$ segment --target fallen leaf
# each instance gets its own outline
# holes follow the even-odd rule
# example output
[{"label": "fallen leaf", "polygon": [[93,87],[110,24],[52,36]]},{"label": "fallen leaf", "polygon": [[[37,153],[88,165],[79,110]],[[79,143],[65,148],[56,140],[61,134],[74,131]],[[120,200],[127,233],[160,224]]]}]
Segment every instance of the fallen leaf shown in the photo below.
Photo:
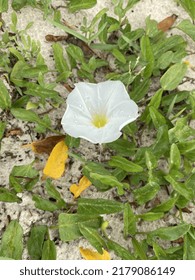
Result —
[{"label": "fallen leaf", "polygon": [[15,136],[19,136],[23,135],[23,132],[21,128],[13,128],[15,129],[11,129],[6,132],[6,137]]},{"label": "fallen leaf", "polygon": [[166,18],[160,22],[159,22],[157,26],[159,30],[163,31],[164,32],[165,32],[171,28],[178,16],[174,14]]},{"label": "fallen leaf", "polygon": [[82,247],[79,248],[81,254],[84,259],[89,260],[108,260],[112,259],[110,257],[109,251],[108,253],[107,251],[103,249],[103,254],[99,254],[98,252],[88,249],[85,249]]},{"label": "fallen leaf", "polygon": [[74,195],[74,198],[76,198],[80,196],[80,194],[92,184],[88,179],[86,176],[83,176],[80,180],[78,185],[74,184],[71,185],[70,190]]},{"label": "fallen leaf", "polygon": [[50,154],[53,149],[57,143],[64,139],[66,137],[63,135],[59,136],[50,136],[42,140],[39,140],[26,145],[23,145],[23,147],[30,147],[33,151],[33,152],[41,154],[41,153],[45,153]]},{"label": "fallen leaf", "polygon": [[62,41],[67,39],[67,35],[63,36],[65,35],[54,36],[56,35],[53,35],[49,34],[45,36],[46,41],[51,42],[55,42]]},{"label": "fallen leaf", "polygon": [[65,163],[68,157],[68,147],[65,145],[64,140],[62,140],[56,144],[51,153],[46,163],[43,173],[44,174],[43,179],[46,177],[50,177],[54,179],[57,179],[61,177],[64,172],[65,168]]}]

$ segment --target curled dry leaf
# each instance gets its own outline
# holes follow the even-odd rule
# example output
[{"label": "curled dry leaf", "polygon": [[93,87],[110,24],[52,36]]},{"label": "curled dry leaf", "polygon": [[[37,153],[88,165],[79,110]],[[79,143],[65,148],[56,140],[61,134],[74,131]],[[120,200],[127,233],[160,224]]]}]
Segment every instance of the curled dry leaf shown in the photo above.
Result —
[{"label": "curled dry leaf", "polygon": [[92,184],[88,179],[86,176],[83,176],[80,180],[78,185],[74,184],[71,185],[70,190],[74,195],[74,198],[76,198],[80,196],[80,194]]},{"label": "curled dry leaf", "polygon": [[112,259],[110,257],[109,251],[108,253],[107,251],[103,249],[103,254],[99,254],[98,252],[88,249],[84,249],[83,247],[80,247],[79,250],[83,258],[87,260],[108,260]]},{"label": "curled dry leaf", "polygon": [[159,22],[157,26],[159,30],[163,31],[164,32],[168,31],[172,26],[176,20],[178,16],[174,14],[166,18],[160,22]]},{"label": "curled dry leaf", "polygon": [[64,140],[65,136],[63,135],[59,136],[50,136],[42,140],[40,140],[30,143],[32,144],[23,145],[23,147],[30,147],[33,151],[33,152],[41,154],[41,153],[45,153],[50,154],[53,149],[57,143],[61,141],[62,140]]},{"label": "curled dry leaf", "polygon": [[67,39],[67,35],[63,35],[59,36],[61,35],[56,36],[56,35],[49,34],[45,36],[46,41],[50,42],[54,42],[63,41]]},{"label": "curled dry leaf", "polygon": [[45,177],[50,177],[54,179],[57,179],[61,177],[64,172],[65,168],[65,164],[68,157],[68,147],[65,145],[64,140],[62,140],[56,144],[51,153],[47,161],[44,169],[43,172],[44,175],[42,179],[45,179]]}]

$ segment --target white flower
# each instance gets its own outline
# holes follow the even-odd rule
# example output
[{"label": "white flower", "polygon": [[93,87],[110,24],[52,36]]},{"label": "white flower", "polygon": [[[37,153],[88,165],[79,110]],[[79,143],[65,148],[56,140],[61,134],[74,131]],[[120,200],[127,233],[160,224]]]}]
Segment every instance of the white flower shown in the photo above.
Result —
[{"label": "white flower", "polygon": [[107,143],[112,142],[119,138],[122,134],[120,131],[124,126],[133,121],[138,117],[138,107],[135,102],[131,100],[122,82],[118,81],[106,81],[97,84],[81,82],[77,83],[73,91],[69,95],[67,99],[67,109],[62,119],[61,123],[65,132],[71,136],[77,138],[83,138],[93,143]]}]

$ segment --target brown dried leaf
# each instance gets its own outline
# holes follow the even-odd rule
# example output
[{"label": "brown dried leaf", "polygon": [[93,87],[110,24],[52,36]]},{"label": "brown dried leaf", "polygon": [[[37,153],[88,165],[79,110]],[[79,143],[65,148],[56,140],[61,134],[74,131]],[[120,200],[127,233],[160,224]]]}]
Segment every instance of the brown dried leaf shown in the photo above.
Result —
[{"label": "brown dried leaf", "polygon": [[174,14],[166,18],[160,22],[159,22],[157,26],[159,30],[163,31],[164,32],[168,31],[172,26],[176,20],[178,16]]},{"label": "brown dried leaf", "polygon": [[13,136],[19,136],[23,135],[23,132],[21,128],[13,128],[15,129],[11,129],[6,132],[6,137]]},{"label": "brown dried leaf", "polygon": [[57,36],[49,34],[45,36],[46,41],[51,42],[55,42],[62,41],[67,39],[67,35],[63,36],[65,35],[61,36]]},{"label": "brown dried leaf", "polygon": [[40,153],[38,154],[45,153],[50,154],[53,149],[57,143],[64,139],[66,137],[63,135],[59,136],[50,136],[42,140],[40,140],[33,142],[30,144],[25,145],[22,147],[31,147],[31,149],[36,153]]}]

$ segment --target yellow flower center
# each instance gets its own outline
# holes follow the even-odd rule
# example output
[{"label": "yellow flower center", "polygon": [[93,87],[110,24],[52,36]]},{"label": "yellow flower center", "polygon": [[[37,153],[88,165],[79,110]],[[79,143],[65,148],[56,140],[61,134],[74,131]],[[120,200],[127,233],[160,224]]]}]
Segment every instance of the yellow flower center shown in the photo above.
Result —
[{"label": "yellow flower center", "polygon": [[107,124],[108,120],[105,114],[96,114],[94,115],[93,116],[92,123],[95,127],[99,128],[103,127]]}]

